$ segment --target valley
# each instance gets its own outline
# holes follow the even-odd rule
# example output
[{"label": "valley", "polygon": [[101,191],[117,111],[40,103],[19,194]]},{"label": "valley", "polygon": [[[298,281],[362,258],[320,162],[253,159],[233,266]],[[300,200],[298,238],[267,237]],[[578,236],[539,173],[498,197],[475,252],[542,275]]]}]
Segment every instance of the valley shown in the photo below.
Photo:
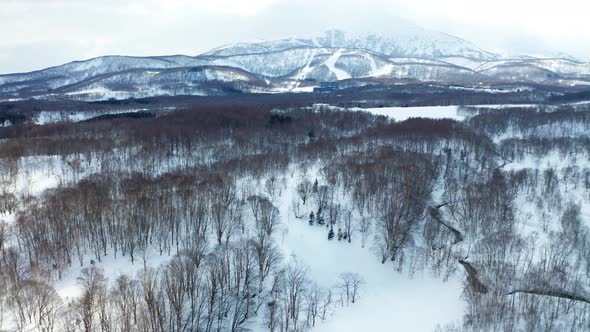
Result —
[{"label": "valley", "polygon": [[[496,3],[483,7],[424,1],[396,6],[394,1],[366,0],[363,4],[259,1],[244,2],[162,1],[91,2],[22,0],[3,3],[0,29],[13,32],[0,40],[0,65],[31,72],[0,73],[0,332],[355,332],[359,331],[480,332],[590,331],[590,62],[567,53],[583,56],[585,25],[571,18],[585,11],[576,7],[564,16],[557,5]],[[391,16],[413,11],[430,29]],[[434,30],[445,25],[458,36]],[[496,28],[486,31],[483,21],[492,20]],[[510,13],[520,13],[518,20],[509,24]],[[338,16],[347,6],[353,15]],[[473,37],[480,45],[457,36]],[[361,17],[373,9],[378,15]],[[268,38],[248,41],[254,35]]]},{"label": "valley", "polygon": [[[14,331],[45,329],[63,331],[114,329],[145,331],[332,331],[383,330],[390,326],[416,331],[553,330],[584,330],[588,325],[589,212],[587,131],[590,124],[588,102],[517,104],[483,104],[447,106],[374,107],[385,100],[359,102],[358,95],[320,97],[340,103],[306,103],[304,94],[238,96],[231,98],[165,98],[102,103],[52,101],[11,103],[24,116],[23,122],[0,128],[2,180],[1,265],[1,330]],[[418,106],[431,100],[423,86],[420,94],[407,94]],[[136,112],[151,112],[151,116],[130,116]],[[31,105],[44,105],[41,114]],[[66,106],[80,111],[58,111]]]}]

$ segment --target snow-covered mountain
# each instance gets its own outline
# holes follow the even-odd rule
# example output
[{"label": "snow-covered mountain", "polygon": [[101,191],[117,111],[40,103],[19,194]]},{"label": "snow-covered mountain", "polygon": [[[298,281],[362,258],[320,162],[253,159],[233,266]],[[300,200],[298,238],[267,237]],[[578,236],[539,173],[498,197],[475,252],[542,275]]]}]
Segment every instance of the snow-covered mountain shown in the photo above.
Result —
[{"label": "snow-covered mountain", "polygon": [[497,54],[483,50],[468,41],[441,33],[408,26],[392,34],[382,35],[372,34],[356,35],[333,29],[313,38],[293,38],[270,41],[246,42],[225,46],[195,57],[181,55],[150,57],[107,56],[76,62],[29,73],[0,75],[0,98],[59,97],[92,100],[111,98],[124,98],[163,95],[212,95],[241,92],[246,93],[296,91],[307,91],[321,82],[375,78],[455,84],[518,83],[538,83],[554,85],[590,85],[590,64],[564,58],[517,57],[506,59]]},{"label": "snow-covered mountain", "polygon": [[319,36],[312,38],[293,38],[274,41],[267,41],[235,44],[219,48],[205,54],[212,56],[230,56],[244,54],[255,54],[280,51],[296,48],[339,48],[363,50],[378,53],[390,57],[411,57],[434,58],[444,56],[458,56],[488,60],[495,59],[499,56],[483,50],[471,43],[456,37],[437,32],[428,31],[414,26],[408,26],[394,34],[388,35],[366,34],[362,35],[348,34],[341,30],[329,30]]}]

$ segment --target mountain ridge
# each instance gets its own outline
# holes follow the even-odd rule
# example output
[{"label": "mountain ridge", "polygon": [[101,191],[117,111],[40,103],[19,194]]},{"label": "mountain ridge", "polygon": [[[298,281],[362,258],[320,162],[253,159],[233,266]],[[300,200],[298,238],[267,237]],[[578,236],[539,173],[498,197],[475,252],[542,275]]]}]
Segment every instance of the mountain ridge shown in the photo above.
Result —
[{"label": "mountain ridge", "polygon": [[[37,98],[54,97],[90,99],[126,98],[165,95],[193,94],[198,95],[223,94],[227,91],[245,93],[308,92],[320,82],[376,78],[469,85],[512,82],[537,83],[552,85],[590,85],[590,64],[564,58],[538,58],[527,56],[504,59],[498,54],[484,50],[466,40],[446,34],[412,27],[409,32],[383,36],[372,33],[357,35],[334,29],[312,38],[297,37],[266,41],[243,42],[222,46],[196,56],[190,56],[181,54],[143,57],[120,55],[102,56],[29,72],[0,75],[0,99],[13,98]],[[84,91],[100,91],[88,96]],[[79,91],[71,91],[72,87],[79,87]]]}]

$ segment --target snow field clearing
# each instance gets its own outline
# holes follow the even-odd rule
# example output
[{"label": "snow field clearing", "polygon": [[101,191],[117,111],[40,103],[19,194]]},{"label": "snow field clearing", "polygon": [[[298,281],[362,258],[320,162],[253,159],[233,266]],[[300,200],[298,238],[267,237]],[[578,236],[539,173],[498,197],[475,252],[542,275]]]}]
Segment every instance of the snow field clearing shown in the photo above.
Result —
[{"label": "snow field clearing", "polygon": [[[495,109],[514,108],[524,108],[531,109],[540,107],[539,105],[531,104],[498,104],[494,105],[463,105],[441,106],[429,106],[407,107],[393,107],[371,108],[355,108],[349,109],[355,111],[365,111],[373,114],[386,116],[397,121],[404,121],[410,118],[423,118],[442,119],[444,118],[462,121],[466,119],[466,115],[458,109],[462,107],[485,108]],[[589,102],[580,102],[582,103],[564,104],[565,105],[582,105]]]},{"label": "snow field clearing", "polygon": [[381,264],[368,247],[361,248],[359,239],[354,237],[352,243],[328,241],[326,237],[327,232],[324,227],[308,225],[306,220],[288,219],[288,233],[282,246],[284,252],[294,254],[310,267],[313,279],[325,287],[333,286],[341,273],[358,272],[364,279],[366,284],[359,300],[346,308],[340,308],[336,310],[334,317],[316,327],[315,331],[327,332],[382,331],[394,326],[400,331],[433,331],[437,324],[444,325],[461,319],[464,306],[460,298],[462,287],[461,282],[454,278],[446,282],[427,275],[416,275],[412,277],[395,271],[393,263]]},{"label": "snow field clearing", "polygon": [[372,114],[386,116],[395,120],[396,121],[403,121],[412,118],[431,118],[438,119],[447,118],[461,121],[465,119],[464,115],[459,114],[458,110],[459,106],[427,106],[425,107],[392,107],[376,108],[356,109],[359,110],[366,111]]},{"label": "snow field clearing", "polygon": [[[312,279],[323,287],[334,287],[339,281],[339,277],[342,273],[353,272],[359,273],[365,281],[364,288],[358,301],[344,308],[337,306],[333,317],[317,325],[313,331],[325,332],[384,331],[394,326],[398,331],[433,331],[437,325],[443,326],[460,320],[464,312],[464,304],[461,298],[462,282],[456,277],[452,277],[447,283],[426,273],[409,276],[407,271],[399,272],[395,270],[396,265],[389,262],[382,264],[371,249],[372,236],[368,239],[366,247],[362,249],[360,233],[353,234],[352,243],[327,239],[327,228],[323,226],[309,226],[307,218],[314,202],[309,201],[302,209],[304,217],[300,219],[296,218],[290,206],[296,194],[297,173],[291,177],[287,178],[286,189],[278,200],[284,232],[278,232],[276,240],[286,258],[294,256],[310,268]],[[338,290],[333,290],[335,301],[339,301]],[[312,170],[309,178],[312,182],[317,171]]]},{"label": "snow field clearing", "polygon": [[103,115],[127,113],[133,113],[145,111],[150,111],[146,108],[141,109],[126,109],[120,110],[102,111],[60,111],[62,112],[54,111],[42,111],[35,115],[33,122],[38,125],[43,125],[52,123],[65,122],[79,122],[83,121],[99,116]]},{"label": "snow field clearing", "polygon": [[[129,255],[122,256],[120,251],[115,259],[112,250],[108,255],[101,258],[101,263],[94,259],[95,263],[93,265],[89,264],[89,260],[85,261],[83,266],[80,266],[78,261],[74,261],[71,267],[65,270],[62,279],[54,283],[55,289],[62,298],[68,300],[72,300],[81,295],[80,285],[78,283],[78,278],[81,274],[82,269],[94,266],[102,270],[109,282],[112,282],[120,276],[124,274],[133,277],[144,270],[143,258],[141,253],[136,253],[133,264]],[[164,252],[161,256],[154,248],[148,248],[145,255],[146,261],[145,268],[157,268],[169,262],[175,255],[175,251],[170,255]]]}]

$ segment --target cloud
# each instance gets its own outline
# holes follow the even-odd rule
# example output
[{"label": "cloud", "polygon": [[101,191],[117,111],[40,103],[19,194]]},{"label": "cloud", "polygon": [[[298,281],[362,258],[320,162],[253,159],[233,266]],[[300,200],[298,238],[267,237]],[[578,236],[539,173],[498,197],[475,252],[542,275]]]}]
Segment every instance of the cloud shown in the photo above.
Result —
[{"label": "cloud", "polygon": [[448,33],[473,42],[484,48],[493,50],[508,49],[516,52],[542,53],[547,51],[561,51],[590,60],[590,43],[586,42],[590,34],[590,25],[586,23],[586,15],[590,7],[584,0],[561,0],[557,5],[554,1],[540,0],[499,0],[484,2],[469,0],[415,0],[411,1],[391,0],[331,0],[327,1],[313,0],[131,0],[123,1],[113,0],[91,1],[69,0],[0,0],[0,72],[11,72],[41,68],[73,60],[108,54],[148,55],[181,53],[195,55],[221,45],[248,39],[265,39],[316,34],[333,27],[356,31],[368,31],[382,33],[396,30],[402,18],[425,28]]},{"label": "cloud", "polygon": [[[80,44],[65,42],[51,41],[53,42],[42,43],[44,42],[21,44],[11,47],[3,47],[0,53],[0,69],[7,68],[6,72],[23,72],[55,65],[63,63],[65,59],[70,59],[73,53],[85,58],[84,54],[90,54],[85,46]],[[39,62],[44,64],[38,67]]]}]

